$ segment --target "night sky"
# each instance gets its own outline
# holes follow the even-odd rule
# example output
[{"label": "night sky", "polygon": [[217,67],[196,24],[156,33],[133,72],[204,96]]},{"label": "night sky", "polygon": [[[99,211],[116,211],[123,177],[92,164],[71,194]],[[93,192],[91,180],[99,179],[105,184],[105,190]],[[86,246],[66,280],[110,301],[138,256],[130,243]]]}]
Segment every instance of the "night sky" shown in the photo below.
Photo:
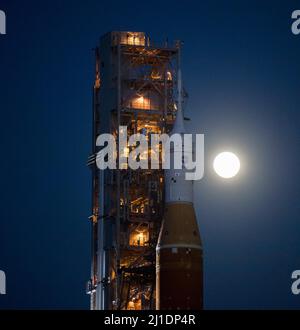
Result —
[{"label": "night sky", "polygon": [[[185,114],[191,118],[193,131],[205,134],[205,178],[195,183],[195,203],[204,246],[205,270],[205,309],[245,309],[300,308],[300,297],[291,294],[291,272],[300,268],[299,170],[300,166],[299,128],[300,124],[300,35],[296,36],[291,33],[291,12],[300,8],[299,1],[162,1],[156,4],[140,1],[11,1],[1,0],[0,7],[7,14],[7,35],[0,35],[0,74],[1,150],[0,269],[5,271],[7,276],[7,296],[0,296],[0,308],[77,309],[89,309],[89,298],[85,293],[85,284],[90,275],[90,172],[85,164],[91,149],[91,118],[93,71],[93,48],[102,34],[112,30],[145,31],[157,43],[179,39],[184,41],[182,60],[184,85],[190,94]],[[216,176],[212,169],[212,158],[223,149],[235,152],[241,158],[241,172],[236,178],[226,181]]]}]

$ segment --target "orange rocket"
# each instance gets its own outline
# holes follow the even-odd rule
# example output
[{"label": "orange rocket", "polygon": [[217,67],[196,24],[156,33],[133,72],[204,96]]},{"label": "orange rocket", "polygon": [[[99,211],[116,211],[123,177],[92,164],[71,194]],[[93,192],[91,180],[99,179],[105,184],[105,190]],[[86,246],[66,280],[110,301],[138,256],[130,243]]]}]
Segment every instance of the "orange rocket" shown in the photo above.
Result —
[{"label": "orange rocket", "polygon": [[[156,310],[199,310],[203,309],[203,262],[202,245],[198,226],[193,203],[193,180],[186,180],[185,175],[187,171],[183,164],[182,169],[171,168],[165,171],[165,209],[164,216],[156,250]],[[182,137],[185,132],[184,121],[182,111],[182,102],[181,73],[179,68],[178,75],[178,107],[176,119],[171,134],[181,134]],[[174,157],[176,150],[174,147],[170,149],[170,158]],[[192,149],[190,153],[192,157]]]}]

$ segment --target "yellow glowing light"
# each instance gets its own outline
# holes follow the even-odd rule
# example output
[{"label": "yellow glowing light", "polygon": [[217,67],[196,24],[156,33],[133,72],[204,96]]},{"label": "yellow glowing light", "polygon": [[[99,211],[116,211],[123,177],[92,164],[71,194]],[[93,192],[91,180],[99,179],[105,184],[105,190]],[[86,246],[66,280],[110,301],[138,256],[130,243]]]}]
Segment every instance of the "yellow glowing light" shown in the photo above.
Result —
[{"label": "yellow glowing light", "polygon": [[132,108],[139,109],[144,109],[148,110],[151,109],[150,99],[142,96],[133,99],[132,104]]},{"label": "yellow glowing light", "polygon": [[135,310],[135,305],[133,301],[129,301],[128,306],[128,308],[126,309],[131,310]]},{"label": "yellow glowing light", "polygon": [[129,243],[130,246],[134,246],[138,247],[140,246],[144,246],[146,245],[149,238],[149,232],[147,231],[143,231],[141,232],[137,230],[136,230],[132,232],[130,236]]},{"label": "yellow glowing light", "polygon": [[234,153],[230,152],[223,152],[216,156],[213,163],[213,167],[216,173],[223,178],[228,179],[233,177],[238,174],[238,173],[240,169],[240,161],[239,159]]},{"label": "yellow glowing light", "polygon": [[123,34],[121,39],[121,43],[124,44],[131,45],[144,46],[145,44],[145,38],[144,34],[140,33],[136,33],[128,32],[127,34]]},{"label": "yellow glowing light", "polygon": [[129,148],[127,147],[125,147],[123,151],[123,155],[124,157],[128,157],[129,155]]}]

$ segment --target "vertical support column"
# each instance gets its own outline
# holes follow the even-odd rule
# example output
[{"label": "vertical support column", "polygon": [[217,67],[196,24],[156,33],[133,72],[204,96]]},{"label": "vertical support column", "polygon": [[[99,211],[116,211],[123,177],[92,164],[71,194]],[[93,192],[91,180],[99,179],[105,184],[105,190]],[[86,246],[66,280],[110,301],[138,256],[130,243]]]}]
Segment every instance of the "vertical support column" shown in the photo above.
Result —
[{"label": "vertical support column", "polygon": [[167,81],[168,83],[167,76],[167,66],[165,63],[164,68],[164,103],[163,116],[162,133],[165,133],[166,129],[166,118],[167,114],[168,100],[168,90]]},{"label": "vertical support column", "polygon": [[90,217],[92,226],[91,232],[92,240],[92,254],[91,277],[90,285],[91,305],[91,309],[95,310],[97,306],[96,290],[98,283],[98,231],[99,209],[99,171],[96,165],[96,156],[97,150],[96,143],[97,135],[99,131],[99,103],[98,96],[100,85],[100,81],[99,70],[100,66],[99,61],[99,51],[97,47],[95,50],[95,69],[96,73],[95,82],[93,89],[93,122],[92,145],[92,153],[93,157],[92,172],[92,216]]},{"label": "vertical support column", "polygon": [[117,192],[116,209],[117,207],[116,222],[116,229],[115,227],[116,235],[115,239],[116,241],[115,251],[116,253],[116,263],[115,267],[116,275],[116,296],[115,294],[116,302],[116,308],[119,309],[121,301],[120,298],[120,272],[119,274],[120,266],[120,206],[121,188],[119,164],[119,133],[120,135],[119,129],[121,121],[121,42],[120,37],[118,41],[117,52],[117,62],[118,60],[117,69],[117,130],[118,134],[117,145]]},{"label": "vertical support column", "polygon": [[177,89],[178,95],[177,110],[182,110],[182,88],[181,83],[182,85],[181,78],[181,42],[182,41],[178,40],[176,45],[178,50],[177,57]]}]

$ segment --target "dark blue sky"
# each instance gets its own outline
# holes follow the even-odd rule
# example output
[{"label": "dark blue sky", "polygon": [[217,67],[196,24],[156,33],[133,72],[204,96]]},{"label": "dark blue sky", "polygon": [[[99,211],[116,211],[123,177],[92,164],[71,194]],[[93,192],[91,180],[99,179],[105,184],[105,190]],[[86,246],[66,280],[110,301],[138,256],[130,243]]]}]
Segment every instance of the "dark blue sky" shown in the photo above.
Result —
[{"label": "dark blue sky", "polygon": [[[85,293],[85,283],[89,277],[90,263],[90,228],[88,218],[90,211],[90,174],[85,165],[91,146],[91,90],[93,75],[93,57],[91,49],[96,45],[99,36],[110,30],[127,30],[146,31],[156,42],[184,39],[183,58],[183,74],[185,86],[189,93],[187,115],[193,119],[193,131],[205,134],[206,161],[205,178],[195,184],[198,217],[205,249],[205,307],[210,309],[219,308],[300,308],[300,296],[291,295],[291,271],[300,268],[299,170],[300,166],[299,120],[300,54],[300,36],[291,35],[291,11],[300,8],[298,1],[162,1],[155,8],[155,3],[136,1],[11,1],[1,0],[0,7],[7,14],[7,36],[0,36],[0,62],[1,160],[0,267],[7,275],[7,296],[0,296],[0,308],[89,308],[89,300]],[[241,157],[242,167],[240,175],[233,180],[224,182],[211,171],[212,156],[225,148],[235,152]]]}]

